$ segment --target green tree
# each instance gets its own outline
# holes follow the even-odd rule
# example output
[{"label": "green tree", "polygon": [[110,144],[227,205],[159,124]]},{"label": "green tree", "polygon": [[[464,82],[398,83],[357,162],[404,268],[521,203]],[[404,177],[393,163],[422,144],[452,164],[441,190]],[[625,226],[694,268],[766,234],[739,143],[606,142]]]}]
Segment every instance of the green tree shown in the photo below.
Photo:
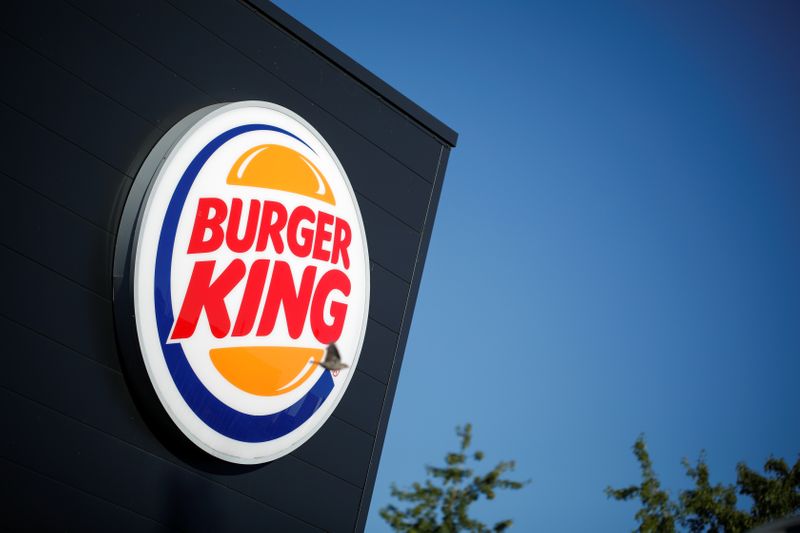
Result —
[{"label": "green tree", "polygon": [[379,514],[396,531],[426,533],[430,532],[445,533],[460,531],[485,532],[506,530],[513,522],[509,519],[498,522],[491,528],[468,514],[470,505],[483,497],[494,500],[497,489],[518,490],[528,482],[513,481],[502,476],[515,468],[515,461],[502,461],[483,475],[476,475],[469,463],[479,463],[485,458],[482,451],[468,452],[472,437],[472,425],[455,428],[460,441],[460,451],[446,453],[444,466],[426,466],[427,479],[422,483],[414,482],[410,490],[402,490],[392,483],[391,494],[404,508],[391,504],[381,509]]},{"label": "green tree", "polygon": [[693,533],[700,533],[706,531],[724,531],[729,532],[744,531],[754,526],[751,516],[746,512],[737,508],[737,498],[736,489],[733,485],[711,484],[708,466],[705,460],[705,455],[702,451],[696,466],[692,467],[686,457],[682,461],[688,477],[694,481],[695,488],[682,491],[679,496],[681,515],[681,524],[689,529]]},{"label": "green tree", "polygon": [[737,464],[737,485],[741,494],[749,496],[754,501],[750,514],[755,525],[786,516],[800,511],[800,456],[791,469],[784,460],[771,457],[765,462],[764,471],[769,475],[763,476],[749,468],[743,463]]},{"label": "green tree", "polygon": [[606,488],[606,493],[608,497],[623,501],[638,498],[642,505],[635,515],[640,525],[639,531],[646,533],[674,533],[679,509],[670,499],[668,492],[662,489],[653,468],[652,462],[649,456],[644,438],[640,435],[633,447],[634,454],[640,465],[642,476],[642,482],[638,485],[633,485],[620,489]]},{"label": "green tree", "polygon": [[[652,466],[644,438],[640,436],[635,443],[633,449],[642,471],[642,483],[620,489],[606,488],[606,495],[617,500],[627,500],[638,497],[642,505],[636,516],[639,522],[639,530],[645,532],[670,533],[676,531],[679,526],[693,533],[710,532],[742,532],[767,522],[800,512],[800,457],[791,469],[783,459],[769,458],[764,465],[765,476],[753,470],[742,463],[737,464],[737,480],[735,485],[712,484],[705,456],[702,452],[694,467],[685,458],[683,462],[687,476],[694,482],[694,487],[680,492],[677,501],[672,501],[668,493],[662,489]],[[749,497],[753,501],[749,508],[739,505],[737,494]]]}]

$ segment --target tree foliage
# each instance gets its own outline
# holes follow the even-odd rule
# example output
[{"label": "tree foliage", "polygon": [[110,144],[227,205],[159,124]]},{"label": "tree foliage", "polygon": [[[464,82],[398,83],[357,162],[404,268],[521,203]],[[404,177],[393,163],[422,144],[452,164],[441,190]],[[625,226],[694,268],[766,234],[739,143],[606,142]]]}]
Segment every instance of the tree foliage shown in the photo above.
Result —
[{"label": "tree foliage", "polygon": [[662,489],[653,468],[644,440],[641,436],[633,446],[634,453],[640,465],[642,476],[641,484],[619,489],[606,488],[606,492],[609,497],[619,500],[628,500],[639,497],[641,508],[635,513],[640,525],[640,531],[657,533],[675,531],[675,526],[679,511],[677,505],[671,501],[668,492]]},{"label": "tree foliage", "polygon": [[[791,468],[784,460],[770,457],[764,465],[764,476],[741,463],[737,464],[737,480],[735,484],[712,484],[704,452],[693,467],[686,458],[682,461],[687,475],[694,483],[693,488],[681,491],[676,501],[672,500],[668,492],[662,489],[653,468],[644,438],[640,436],[633,445],[634,454],[641,467],[642,483],[620,489],[606,488],[607,497],[619,500],[639,499],[642,505],[636,515],[639,525],[639,531],[651,533],[673,533],[680,528],[693,533],[710,532],[741,532],[775,519],[781,518],[800,511],[800,458]],[[739,505],[738,495],[749,497],[752,502],[749,508]]]},{"label": "tree foliage", "polygon": [[513,522],[509,519],[497,522],[491,528],[468,514],[470,505],[482,498],[493,500],[498,489],[517,490],[523,487],[527,482],[516,481],[503,477],[505,473],[514,469],[515,461],[501,461],[493,468],[484,474],[476,474],[470,464],[481,462],[485,458],[482,451],[468,452],[472,437],[472,425],[468,425],[455,429],[460,441],[459,451],[446,453],[443,466],[426,466],[427,479],[422,483],[414,482],[410,490],[401,490],[394,483],[391,488],[391,494],[403,507],[392,504],[380,509],[380,515],[396,531],[426,533],[430,532],[445,533],[460,531],[485,532],[506,530]]}]

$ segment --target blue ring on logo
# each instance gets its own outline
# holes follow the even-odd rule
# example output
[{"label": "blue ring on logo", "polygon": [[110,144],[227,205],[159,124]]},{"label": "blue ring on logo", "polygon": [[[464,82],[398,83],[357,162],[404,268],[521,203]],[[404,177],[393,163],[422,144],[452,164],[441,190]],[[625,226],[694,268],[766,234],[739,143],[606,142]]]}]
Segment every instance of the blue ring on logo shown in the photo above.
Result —
[{"label": "blue ring on logo", "polygon": [[239,441],[256,443],[272,440],[290,433],[308,420],[319,408],[333,389],[333,379],[329,371],[325,371],[308,393],[291,406],[276,413],[265,415],[249,415],[233,409],[221,401],[204,386],[192,369],[180,344],[167,344],[174,320],[174,314],[171,301],[171,264],[178,222],[186,199],[195,179],[206,162],[223,144],[237,136],[251,131],[264,130],[279,132],[299,141],[311,149],[303,140],[289,132],[276,127],[262,124],[249,124],[230,129],[209,142],[194,158],[181,177],[171,199],[164,218],[156,256],[154,301],[156,318],[162,350],[172,378],[181,395],[195,414],[208,426],[225,436]]}]

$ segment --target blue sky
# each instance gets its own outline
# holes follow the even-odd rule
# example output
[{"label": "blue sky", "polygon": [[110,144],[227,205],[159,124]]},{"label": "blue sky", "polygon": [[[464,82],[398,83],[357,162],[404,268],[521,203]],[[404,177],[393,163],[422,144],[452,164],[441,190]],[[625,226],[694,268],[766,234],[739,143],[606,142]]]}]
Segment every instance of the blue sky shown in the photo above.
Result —
[{"label": "blue sky", "polygon": [[640,2],[335,2],[279,0],[278,5],[459,132],[459,143],[451,156],[374,493],[367,531],[387,530],[376,510],[388,502],[390,482],[404,485],[423,477],[423,463],[435,463],[456,444],[454,426],[472,421],[476,446],[487,451],[488,460],[517,459],[517,476],[533,480],[528,487],[475,510],[485,520],[513,517],[517,531],[619,531],[633,529],[636,506],[606,500],[604,486],[620,486],[640,479],[630,448],[639,433],[645,433],[663,485],[675,491],[688,486],[679,460],[706,450],[713,480],[732,482],[737,460],[759,467],[771,453],[794,460],[800,450],[800,414],[796,384],[800,370],[800,4],[793,2],[656,3]]}]

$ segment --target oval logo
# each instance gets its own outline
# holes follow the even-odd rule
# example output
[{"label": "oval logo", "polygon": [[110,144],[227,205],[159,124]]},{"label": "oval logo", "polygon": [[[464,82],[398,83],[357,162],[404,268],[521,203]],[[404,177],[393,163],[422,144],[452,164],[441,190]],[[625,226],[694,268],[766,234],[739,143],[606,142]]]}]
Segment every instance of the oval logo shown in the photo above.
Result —
[{"label": "oval logo", "polygon": [[[286,108],[264,102],[239,102],[196,113],[175,127],[182,130],[158,144],[135,180],[151,184],[141,196],[132,244],[132,288],[136,330],[143,363],[161,404],[182,432],[205,451],[227,461],[250,464],[271,461],[288,453],[310,438],[325,422],[342,397],[357,364],[365,332],[369,303],[369,262],[365,233],[357,201],[344,170],[328,144],[309,124]],[[329,344],[334,342],[347,368],[332,371],[320,366]]]}]

